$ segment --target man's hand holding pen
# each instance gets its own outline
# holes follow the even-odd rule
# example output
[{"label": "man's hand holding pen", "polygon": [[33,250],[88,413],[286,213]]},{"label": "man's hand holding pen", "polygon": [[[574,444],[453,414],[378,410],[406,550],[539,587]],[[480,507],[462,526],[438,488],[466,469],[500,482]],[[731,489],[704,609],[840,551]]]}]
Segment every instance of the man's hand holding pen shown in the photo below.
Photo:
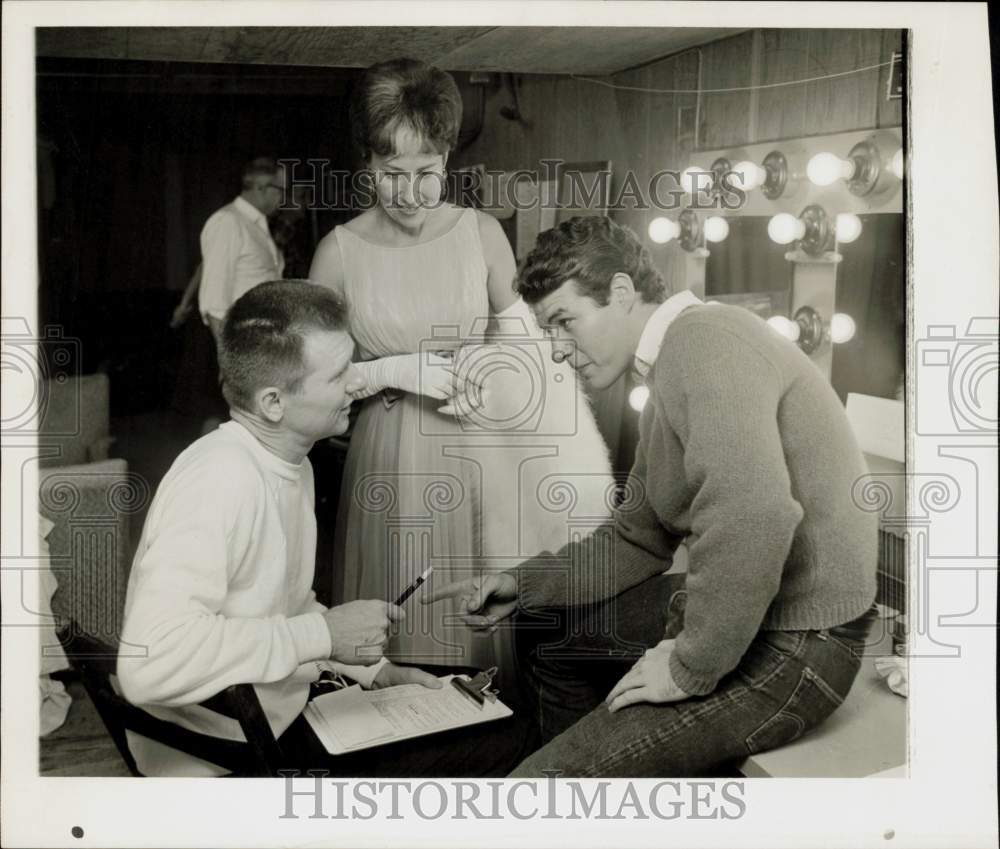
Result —
[{"label": "man's hand holding pen", "polygon": [[332,641],[332,658],[341,662],[351,664],[371,665],[379,661],[383,655],[388,641],[388,633],[391,623],[405,619],[405,613],[397,605],[377,600],[358,600],[334,607],[323,613]]}]

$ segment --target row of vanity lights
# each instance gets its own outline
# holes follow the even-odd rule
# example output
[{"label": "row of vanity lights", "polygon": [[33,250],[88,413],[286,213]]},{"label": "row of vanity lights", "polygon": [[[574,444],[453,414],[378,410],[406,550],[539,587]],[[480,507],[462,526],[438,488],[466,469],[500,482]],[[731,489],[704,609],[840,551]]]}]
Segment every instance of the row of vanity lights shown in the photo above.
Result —
[{"label": "row of vanity lights", "polygon": [[[893,189],[893,180],[902,181],[904,174],[904,155],[901,147],[884,159],[876,137],[857,143],[845,159],[829,152],[818,153],[809,160],[805,170],[807,179],[817,187],[829,187],[841,179],[852,194],[859,196],[877,195]],[[774,215],[768,222],[768,235],[773,242],[782,245],[794,244],[809,256],[818,257],[842,244],[854,242],[862,233],[862,221],[854,213],[839,213],[831,218],[822,206],[811,203],[797,217],[785,212]],[[761,164],[746,160],[733,165],[722,156],[707,170],[691,167],[680,174],[681,188],[692,196],[707,176],[709,193],[721,192],[724,180],[745,192],[760,190],[769,200],[776,200],[784,194],[791,178],[786,157],[778,150],[770,152]],[[856,334],[856,322],[847,313],[834,313],[828,323],[810,306],[798,310],[792,319],[777,314],[766,321],[776,333],[798,344],[808,355],[825,343],[843,344]],[[648,227],[649,238],[655,243],[664,244],[674,240],[686,251],[704,251],[706,243],[717,243],[726,239],[730,230],[728,221],[719,215],[700,218],[692,209],[682,211],[676,221],[662,216],[652,220]],[[636,386],[629,395],[629,403],[636,411],[643,408],[649,395],[646,386]]]},{"label": "row of vanity lights", "polygon": [[[813,204],[805,208],[798,217],[788,213],[778,213],[769,220],[767,229],[770,239],[781,246],[795,243],[810,255],[819,256],[837,244],[853,243],[862,233],[862,220],[854,213],[839,213],[832,220],[823,207]],[[730,228],[727,219],[720,216],[710,216],[702,220],[691,209],[682,211],[676,221],[662,216],[653,219],[648,226],[648,235],[654,243],[663,244],[676,240],[683,249],[690,252],[703,248],[707,242],[718,243],[728,238]]]},{"label": "row of vanity lights", "polygon": [[[827,152],[818,153],[809,160],[805,170],[809,182],[819,187],[829,187],[841,179],[852,194],[860,197],[882,194],[892,189],[904,176],[904,157],[902,148],[897,148],[889,157],[883,157],[884,143],[873,136],[854,145],[846,158]],[[780,150],[769,152],[761,164],[746,160],[733,164],[724,157],[717,158],[708,170],[691,166],[680,173],[680,184],[685,193],[693,195],[700,188],[706,188],[710,194],[717,194],[727,186],[746,192],[758,190],[770,200],[776,200],[784,194],[792,178],[786,157]],[[853,213],[840,213],[831,218],[822,206],[813,204],[806,207],[797,217],[785,212],[774,215],[768,223],[768,234],[772,241],[784,245],[795,243],[809,255],[819,256],[839,243],[851,243],[862,233],[861,219]],[[684,250],[693,251],[704,248],[706,243],[723,241],[729,235],[729,222],[721,216],[710,216],[702,219],[690,209],[681,212],[676,221],[662,216],[651,220],[647,233],[653,242],[661,244],[676,240]]]}]

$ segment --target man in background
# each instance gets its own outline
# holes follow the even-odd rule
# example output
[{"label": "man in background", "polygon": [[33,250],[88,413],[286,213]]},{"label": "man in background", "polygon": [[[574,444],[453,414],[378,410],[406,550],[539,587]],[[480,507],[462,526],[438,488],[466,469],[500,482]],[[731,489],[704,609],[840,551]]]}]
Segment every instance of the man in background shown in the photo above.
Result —
[{"label": "man in background", "polygon": [[238,298],[260,283],[282,278],[283,258],[270,232],[268,219],[281,205],[285,192],[285,173],[272,158],[258,157],[243,168],[241,193],[230,203],[218,210],[208,219],[201,232],[202,272],[198,295],[199,307],[203,320],[211,329],[218,350],[223,322],[229,309]]}]

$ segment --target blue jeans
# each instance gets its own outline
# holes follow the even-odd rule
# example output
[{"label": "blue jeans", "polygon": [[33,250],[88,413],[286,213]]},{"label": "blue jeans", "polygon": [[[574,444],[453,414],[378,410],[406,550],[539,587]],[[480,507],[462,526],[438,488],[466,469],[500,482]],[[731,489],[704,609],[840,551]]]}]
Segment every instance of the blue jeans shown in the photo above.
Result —
[{"label": "blue jeans", "polygon": [[667,704],[636,704],[610,714],[602,699],[644,651],[682,628],[683,576],[664,575],[651,579],[582,615],[578,609],[546,610],[535,616],[519,615],[516,621],[518,643],[536,699],[536,715],[544,745],[519,764],[510,775],[518,777],[539,777],[554,770],[568,777],[669,777],[710,775],[753,754],[789,743],[827,718],[846,698],[859,668],[872,612],[848,625],[822,631],[759,631],[735,670],[723,677],[713,693]]}]

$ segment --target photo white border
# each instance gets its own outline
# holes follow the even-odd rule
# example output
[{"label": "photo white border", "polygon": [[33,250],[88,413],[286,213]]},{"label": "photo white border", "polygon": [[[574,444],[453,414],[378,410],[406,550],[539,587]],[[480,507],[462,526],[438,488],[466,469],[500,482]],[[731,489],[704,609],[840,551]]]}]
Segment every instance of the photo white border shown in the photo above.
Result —
[{"label": "photo white border", "polygon": [[[811,845],[980,847],[997,845],[995,628],[951,628],[946,635],[963,650],[959,659],[914,659],[910,666],[910,778],[874,780],[746,780],[746,815],[736,820],[623,821],[543,820],[488,822],[407,819],[403,821],[280,820],[285,794],[280,782],[252,778],[239,781],[144,779],[38,778],[38,713],[32,685],[38,663],[36,634],[29,628],[5,628],[2,637],[2,842],[4,846],[446,846],[720,846],[802,847]],[[997,185],[986,4],[674,3],[565,3],[115,2],[5,2],[3,10],[2,145],[2,315],[35,316],[36,302],[34,26],[164,26],[531,25],[672,26],[902,28],[910,29],[910,225],[913,231],[909,338],[912,344],[931,325],[955,325],[960,335],[973,316],[996,316],[998,291]],[[14,463],[3,463],[3,556],[22,551],[20,535],[36,537],[31,517],[21,523],[22,494]],[[969,586],[957,563],[955,579],[928,600],[933,618],[968,608]],[[933,518],[934,545],[966,552],[961,512],[977,506],[963,503],[959,509]],[[940,470],[939,438],[917,437],[909,443],[909,474]],[[19,410],[25,386],[3,376],[3,408]],[[18,600],[4,572],[4,623]],[[996,608],[995,579],[979,603]],[[918,376],[910,360],[907,390],[911,403]],[[69,836],[74,824],[85,829],[82,840]],[[979,504],[982,516],[996,515],[988,504]]]}]

